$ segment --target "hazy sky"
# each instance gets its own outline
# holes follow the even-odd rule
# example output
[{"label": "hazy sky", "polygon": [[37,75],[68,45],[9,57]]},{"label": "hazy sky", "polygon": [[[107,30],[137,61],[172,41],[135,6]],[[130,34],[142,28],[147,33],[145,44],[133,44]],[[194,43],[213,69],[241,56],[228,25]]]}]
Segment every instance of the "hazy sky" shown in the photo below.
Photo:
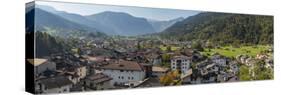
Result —
[{"label": "hazy sky", "polygon": [[121,12],[125,12],[137,17],[142,17],[150,19],[159,20],[168,20],[180,17],[186,17],[194,15],[199,13],[200,11],[179,10],[172,9],[168,9],[150,8],[133,7],[115,6],[102,5],[92,4],[88,4],[70,3],[52,2],[37,1],[36,4],[43,5],[47,5],[52,7],[59,11],[65,11],[70,13],[74,13],[82,15],[89,15],[98,13],[106,11]]}]

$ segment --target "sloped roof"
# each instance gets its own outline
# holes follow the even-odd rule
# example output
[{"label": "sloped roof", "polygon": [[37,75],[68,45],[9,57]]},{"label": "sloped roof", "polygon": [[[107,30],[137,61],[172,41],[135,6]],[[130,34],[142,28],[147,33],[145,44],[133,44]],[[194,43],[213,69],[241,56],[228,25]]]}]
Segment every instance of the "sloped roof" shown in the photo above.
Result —
[{"label": "sloped roof", "polygon": [[99,73],[97,74],[93,74],[87,77],[86,78],[86,79],[94,82],[95,83],[99,83],[111,80],[113,79],[108,76],[103,74],[104,73]]},{"label": "sloped roof", "polygon": [[48,78],[40,80],[40,84],[41,82],[46,88],[47,86],[47,89],[57,88],[68,85],[71,85],[72,83],[69,79],[63,76],[55,76],[57,77]]},{"label": "sloped roof", "polygon": [[99,68],[106,69],[121,70],[128,70],[139,71],[143,71],[143,67],[138,63],[133,61],[117,60],[119,61],[116,61],[112,63],[110,63]]},{"label": "sloped roof", "polygon": [[162,67],[154,66],[152,68],[153,73],[154,72],[165,72],[169,70],[170,69]]},{"label": "sloped roof", "polygon": [[48,61],[46,60],[48,59],[36,58],[34,59],[27,59],[28,62],[35,66],[38,66]]}]

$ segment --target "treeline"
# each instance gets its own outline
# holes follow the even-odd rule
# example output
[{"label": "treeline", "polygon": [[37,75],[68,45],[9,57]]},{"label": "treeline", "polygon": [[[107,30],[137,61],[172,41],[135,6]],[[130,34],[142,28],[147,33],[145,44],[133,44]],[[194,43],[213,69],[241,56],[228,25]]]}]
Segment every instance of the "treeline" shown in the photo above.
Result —
[{"label": "treeline", "polygon": [[217,13],[213,13],[205,12],[188,18],[181,22],[179,22],[175,24],[161,33],[160,32],[160,36],[164,38],[180,40],[180,41],[185,40],[200,40],[207,41],[207,40],[213,43],[222,44],[273,44],[273,16],[251,15],[237,14]]}]

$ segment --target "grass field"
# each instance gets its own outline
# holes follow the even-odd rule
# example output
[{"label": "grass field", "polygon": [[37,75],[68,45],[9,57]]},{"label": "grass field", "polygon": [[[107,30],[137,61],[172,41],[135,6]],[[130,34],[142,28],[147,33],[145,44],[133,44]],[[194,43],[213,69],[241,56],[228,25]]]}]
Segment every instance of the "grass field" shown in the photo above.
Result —
[{"label": "grass field", "polygon": [[[160,45],[160,49],[163,51],[166,51],[167,50],[167,46]],[[174,51],[180,49],[180,47],[171,46],[171,50]]]},{"label": "grass field", "polygon": [[219,48],[211,49],[204,49],[204,52],[200,52],[204,54],[203,55],[209,56],[215,53],[218,53],[225,56],[230,57],[236,57],[237,55],[244,54],[252,56],[255,56],[262,51],[266,50],[270,48],[270,46],[262,45],[259,45],[255,46],[242,46],[238,48],[233,47],[231,46],[227,46]]}]

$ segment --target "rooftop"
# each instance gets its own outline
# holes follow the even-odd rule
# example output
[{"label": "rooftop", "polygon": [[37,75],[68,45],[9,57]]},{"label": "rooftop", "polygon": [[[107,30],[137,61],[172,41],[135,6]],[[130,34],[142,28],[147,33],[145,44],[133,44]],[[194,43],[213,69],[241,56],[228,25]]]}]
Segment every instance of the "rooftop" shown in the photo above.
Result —
[{"label": "rooftop", "polygon": [[170,69],[162,67],[154,66],[152,68],[153,73],[154,72],[165,72],[169,70]]},{"label": "rooftop", "polygon": [[180,59],[180,60],[185,59],[189,60],[190,58],[191,60],[191,57],[183,56],[185,55],[181,55],[179,56],[175,56],[171,59],[175,60]]},{"label": "rooftop", "polygon": [[55,76],[57,77],[48,78],[40,80],[40,84],[41,83],[48,89],[57,88],[68,85],[71,85],[72,83],[69,79],[63,76]]},{"label": "rooftop", "polygon": [[93,74],[87,77],[86,79],[94,82],[95,83],[99,83],[111,80],[113,78],[108,77],[110,76],[104,75],[103,73],[99,73],[97,74]]},{"label": "rooftop", "polygon": [[114,62],[113,62],[106,65],[99,67],[102,69],[106,69],[121,70],[126,70],[139,71],[143,71],[143,68],[139,63],[132,61],[119,60]]},{"label": "rooftop", "polygon": [[189,69],[185,75],[181,76],[182,79],[183,77],[183,79],[191,75],[192,75],[193,72],[192,69]]},{"label": "rooftop", "polygon": [[46,62],[47,60],[48,59],[36,58],[34,59],[27,59],[28,62],[35,66],[38,66]]}]

